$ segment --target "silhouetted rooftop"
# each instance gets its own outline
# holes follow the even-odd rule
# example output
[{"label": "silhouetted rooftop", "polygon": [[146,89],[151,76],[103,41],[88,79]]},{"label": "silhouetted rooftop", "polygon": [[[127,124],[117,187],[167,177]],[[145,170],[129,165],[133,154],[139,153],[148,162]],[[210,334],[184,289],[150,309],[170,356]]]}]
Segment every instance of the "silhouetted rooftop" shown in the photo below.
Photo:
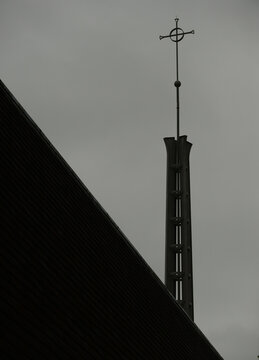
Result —
[{"label": "silhouetted rooftop", "polygon": [[3,307],[1,358],[6,359],[117,359],[182,359],[217,360],[221,357],[198,328],[183,311],[158,278],[91,194],[4,85],[0,81],[0,197],[1,201],[0,212],[1,224],[0,229],[2,264],[1,278]]}]

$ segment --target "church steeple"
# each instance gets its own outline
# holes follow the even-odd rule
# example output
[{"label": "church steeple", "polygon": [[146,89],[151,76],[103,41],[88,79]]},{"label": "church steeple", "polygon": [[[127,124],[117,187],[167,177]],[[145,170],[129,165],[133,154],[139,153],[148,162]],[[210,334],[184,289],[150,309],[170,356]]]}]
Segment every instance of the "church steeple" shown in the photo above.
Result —
[{"label": "church steeple", "polygon": [[178,49],[178,43],[183,39],[186,34],[194,34],[194,31],[184,32],[178,25],[179,18],[175,18],[176,26],[167,36],[160,36],[160,40],[166,38],[170,38],[176,45],[176,80],[174,84],[176,88],[176,107],[177,129],[177,138],[169,137],[164,139],[167,152],[167,183],[166,206],[166,245],[165,268],[165,283],[168,289],[190,317],[194,321],[193,298],[193,280],[192,257],[191,211],[189,156],[192,144],[187,141],[187,136],[180,136],[180,110],[179,89],[181,85],[179,78]]}]

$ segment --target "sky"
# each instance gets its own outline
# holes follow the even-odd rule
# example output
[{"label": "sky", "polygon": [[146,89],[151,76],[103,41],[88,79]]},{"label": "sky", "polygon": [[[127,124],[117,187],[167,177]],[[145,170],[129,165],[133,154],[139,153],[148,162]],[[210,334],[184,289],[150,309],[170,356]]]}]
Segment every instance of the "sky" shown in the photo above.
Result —
[{"label": "sky", "polygon": [[195,30],[195,35],[187,35],[179,45],[181,121],[181,135],[186,135],[193,145],[190,158],[191,174],[195,322],[225,360],[254,360],[259,353],[259,248],[258,233],[259,211],[259,140],[259,97],[259,0],[130,0],[0,0],[0,78],[14,95],[159,277],[162,281],[164,276],[166,165],[166,154],[163,138],[176,135],[175,90],[173,83],[175,79],[175,63],[174,44],[168,39],[159,42],[159,35],[166,35],[175,26],[174,17],[179,16],[179,26],[186,31]]}]

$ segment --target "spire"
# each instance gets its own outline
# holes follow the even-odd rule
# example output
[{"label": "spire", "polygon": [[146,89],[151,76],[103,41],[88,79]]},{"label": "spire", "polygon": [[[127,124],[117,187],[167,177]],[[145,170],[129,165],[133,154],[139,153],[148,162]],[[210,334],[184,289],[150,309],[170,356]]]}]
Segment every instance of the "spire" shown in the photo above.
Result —
[{"label": "spire", "polygon": [[176,80],[174,84],[176,88],[177,131],[177,139],[170,137],[164,139],[167,152],[167,183],[166,206],[166,243],[165,266],[165,285],[192,320],[194,319],[193,300],[193,282],[192,257],[191,211],[189,157],[192,144],[187,141],[187,136],[180,136],[180,113],[179,90],[181,83],[179,79],[178,44],[186,34],[194,34],[194,31],[184,32],[178,25],[179,18],[175,18],[176,26],[167,36],[160,36],[160,40],[166,38],[170,38],[176,45]]},{"label": "spire", "polygon": [[159,36],[160,41],[161,40],[165,38],[170,38],[176,45],[176,80],[174,84],[176,88],[176,100],[177,120],[177,140],[179,139],[180,133],[180,110],[179,89],[181,85],[181,83],[179,79],[179,62],[178,47],[178,43],[183,39],[186,34],[194,34],[194,30],[186,32],[184,32],[182,28],[178,27],[178,24],[179,18],[175,18],[176,27],[170,31],[169,35],[161,36]]}]

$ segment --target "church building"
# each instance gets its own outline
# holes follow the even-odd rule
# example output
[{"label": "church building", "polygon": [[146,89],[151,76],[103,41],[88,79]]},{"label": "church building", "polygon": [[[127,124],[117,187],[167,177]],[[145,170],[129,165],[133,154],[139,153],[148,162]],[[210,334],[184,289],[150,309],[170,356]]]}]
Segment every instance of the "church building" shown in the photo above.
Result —
[{"label": "church building", "polygon": [[2,320],[1,359],[41,359],[146,360],[150,359],[165,360],[218,360],[222,358],[113,221],[2,82],[0,82],[0,192],[1,286]]}]

